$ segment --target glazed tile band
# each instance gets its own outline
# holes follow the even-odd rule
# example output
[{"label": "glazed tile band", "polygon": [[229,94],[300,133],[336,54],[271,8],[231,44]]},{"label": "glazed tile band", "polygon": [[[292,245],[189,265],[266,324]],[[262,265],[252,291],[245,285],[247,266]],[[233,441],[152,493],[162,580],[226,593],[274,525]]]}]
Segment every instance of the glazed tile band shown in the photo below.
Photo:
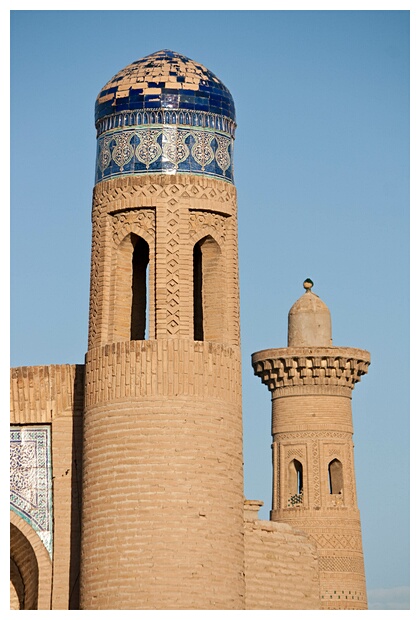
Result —
[{"label": "glazed tile band", "polygon": [[169,126],[155,124],[136,126],[107,131],[98,139],[95,178],[95,183],[112,178],[128,175],[154,174],[159,173],[168,174],[185,173],[219,178],[233,183],[233,137],[227,133],[208,128]]},{"label": "glazed tile band", "polygon": [[121,128],[131,126],[163,124],[168,125],[184,125],[196,127],[210,128],[230,134],[233,138],[235,136],[236,122],[227,117],[213,113],[188,111],[180,109],[171,109],[173,110],[162,109],[154,110],[133,110],[110,115],[102,118],[96,123],[97,133],[97,137],[110,129]]}]

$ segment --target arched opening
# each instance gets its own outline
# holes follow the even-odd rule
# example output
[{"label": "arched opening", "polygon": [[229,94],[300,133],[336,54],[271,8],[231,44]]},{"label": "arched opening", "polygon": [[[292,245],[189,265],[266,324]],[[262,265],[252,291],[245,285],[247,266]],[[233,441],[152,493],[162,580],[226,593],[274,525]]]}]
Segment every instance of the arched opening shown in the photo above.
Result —
[{"label": "arched opening", "polygon": [[223,267],[223,258],[219,245],[211,236],[207,236],[195,244],[193,251],[193,312],[194,340],[204,340],[214,342],[223,342],[225,333],[225,285],[224,281],[225,275]]},{"label": "arched opening", "polygon": [[289,464],[288,471],[288,482],[289,496],[288,505],[293,506],[297,504],[301,504],[303,501],[303,467],[301,462],[294,458]]},{"label": "arched opening", "polygon": [[38,609],[38,597],[39,577],[38,564],[35,553],[29,541],[16,526],[10,523],[11,558],[10,556],[10,580],[11,606],[16,609],[34,610]]},{"label": "arched opening", "polygon": [[149,306],[152,301],[154,286],[152,281],[150,296],[149,291],[150,275],[149,262],[152,258],[148,242],[140,236],[134,233],[128,233],[120,242],[113,257],[111,290],[109,312],[109,339],[113,342],[121,340],[145,340],[148,336]]},{"label": "arched opening", "polygon": [[46,610],[51,608],[52,565],[49,553],[38,535],[28,523],[11,510],[10,515],[10,582],[11,608],[15,609],[36,610]]},{"label": "arched opening", "polygon": [[132,261],[132,290],[131,319],[130,340],[144,340],[146,336],[148,300],[147,293],[148,268],[149,262],[149,247],[146,241],[139,237],[132,235],[133,248]]},{"label": "arched opening", "polygon": [[330,494],[342,494],[343,490],[343,474],[342,463],[338,459],[334,459],[328,464],[329,482],[329,490]]}]

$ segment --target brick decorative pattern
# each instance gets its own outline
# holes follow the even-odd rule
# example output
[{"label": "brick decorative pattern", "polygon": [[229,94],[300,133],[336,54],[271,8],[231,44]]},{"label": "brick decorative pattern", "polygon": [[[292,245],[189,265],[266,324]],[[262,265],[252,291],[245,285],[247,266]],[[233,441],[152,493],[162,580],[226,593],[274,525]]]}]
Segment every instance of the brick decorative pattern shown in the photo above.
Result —
[{"label": "brick decorative pattern", "polygon": [[112,213],[112,236],[116,246],[131,232],[143,237],[148,241],[152,241],[155,236],[155,209],[129,209],[131,210],[119,211]]},{"label": "brick decorative pattern", "polygon": [[321,571],[328,572],[341,572],[358,573],[364,576],[364,565],[363,558],[359,557],[333,556],[321,556],[319,559],[319,566]]},{"label": "brick decorative pattern", "polygon": [[311,492],[313,504],[314,507],[319,508],[321,504],[320,478],[319,469],[319,442],[316,440],[310,442],[310,447],[312,454],[312,479]]},{"label": "brick decorative pattern", "polygon": [[[140,236],[148,243],[150,253],[149,276],[149,338],[193,338],[193,277],[192,258],[194,244],[207,235],[212,236],[221,248],[225,270],[224,304],[226,315],[223,342],[239,345],[239,294],[236,201],[235,188],[221,181],[174,175],[169,178],[164,176],[118,179],[97,184],[94,192],[92,222],[93,222],[89,336],[89,347],[129,339],[129,322],[121,317],[121,294],[116,296],[116,287],[121,287],[121,273],[130,276],[128,263],[122,271],[118,264],[118,253],[130,233]],[[125,316],[130,313],[126,307]]]},{"label": "brick decorative pattern", "polygon": [[254,372],[268,388],[271,392],[288,387],[295,387],[322,386],[321,391],[324,386],[341,387],[353,389],[354,385],[360,380],[362,375],[366,373],[370,362],[370,355],[365,351],[357,349],[332,347],[328,348],[308,348],[300,347],[296,348],[274,349],[255,353],[252,357]]},{"label": "brick decorative pattern", "polygon": [[230,216],[209,211],[202,210],[202,211],[195,210],[190,212],[189,225],[189,233],[193,244],[207,235],[211,235],[218,243],[222,247],[226,239],[226,233],[230,220]]},{"label": "brick decorative pattern", "polygon": [[327,589],[324,592],[321,596],[322,608],[325,609],[332,609],[339,610],[343,609],[354,610],[362,610],[366,609],[366,603],[367,603],[365,595],[363,581],[353,589],[340,589],[336,586],[332,585]]},{"label": "brick decorative pattern", "polygon": [[304,458],[305,454],[305,449],[303,448],[291,447],[287,450],[286,460],[289,461],[295,458],[302,460]]},{"label": "brick decorative pattern", "polygon": [[[350,533],[345,535],[335,532],[334,533],[326,532],[325,527],[319,532],[311,532],[310,538],[316,542],[317,546],[336,550],[340,549],[341,550],[350,549],[356,551],[362,551],[361,537],[357,527],[355,529],[355,533]],[[332,527],[337,526],[333,522]]]},{"label": "brick decorative pattern", "polygon": [[[308,440],[314,439],[318,439],[320,435],[320,431],[301,431],[293,432],[281,433],[282,441],[291,441],[303,439]],[[328,439],[348,439],[348,432],[332,431],[322,429],[322,437]]]},{"label": "brick decorative pattern", "polygon": [[213,211],[231,214],[236,207],[236,190],[234,186],[218,180],[194,177],[187,178],[181,175],[173,175],[169,177],[156,176],[150,175],[147,179],[131,178],[103,182],[95,186],[93,194],[94,209],[101,211],[112,205],[111,210],[122,208],[137,208],[141,202],[147,202],[150,207],[155,202],[165,202],[167,198],[174,198],[178,201],[187,199],[190,208],[202,210],[211,206]]},{"label": "brick decorative pattern", "polygon": [[166,314],[165,330],[167,334],[173,337],[179,337],[180,327],[180,257],[180,237],[181,233],[180,228],[180,213],[176,199],[168,201],[167,210],[167,224],[165,233],[166,265],[166,280],[165,284],[166,296],[165,302]]}]

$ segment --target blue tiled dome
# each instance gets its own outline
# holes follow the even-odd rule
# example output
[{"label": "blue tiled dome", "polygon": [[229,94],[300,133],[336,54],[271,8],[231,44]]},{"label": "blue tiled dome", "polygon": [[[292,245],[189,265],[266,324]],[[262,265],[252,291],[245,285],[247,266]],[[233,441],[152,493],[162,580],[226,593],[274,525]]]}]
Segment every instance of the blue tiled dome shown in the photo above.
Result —
[{"label": "blue tiled dome", "polygon": [[116,74],[102,89],[96,101],[95,112],[95,121],[97,125],[103,119],[116,114],[138,110],[187,110],[197,112],[205,112],[226,117],[235,122],[235,106],[230,92],[216,76],[202,65],[185,56],[169,50],[161,50],[134,62]]},{"label": "blue tiled dome", "polygon": [[236,126],[234,102],[229,91],[216,76],[202,65],[170,50],[162,50],[132,63],[115,75],[104,87],[96,99],[95,120],[97,132],[97,153],[95,182],[125,176],[159,174],[182,174],[206,176],[233,183],[233,146]]}]

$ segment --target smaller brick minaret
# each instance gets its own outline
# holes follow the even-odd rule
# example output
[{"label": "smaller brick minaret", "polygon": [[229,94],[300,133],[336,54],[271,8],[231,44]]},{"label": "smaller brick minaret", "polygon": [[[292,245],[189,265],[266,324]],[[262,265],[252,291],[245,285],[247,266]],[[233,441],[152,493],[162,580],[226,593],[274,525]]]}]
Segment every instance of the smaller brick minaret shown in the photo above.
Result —
[{"label": "smaller brick minaret", "polygon": [[307,533],[317,546],[319,555],[321,605],[325,609],[367,609],[363,553],[359,511],[357,505],[353,450],[351,398],[353,387],[367,371],[370,361],[369,352],[358,349],[332,346],[330,313],[326,305],[312,291],[313,282],[308,279],[304,283],[305,292],[289,311],[288,347],[261,351],[253,354],[252,361],[254,372],[270,390],[272,397],[273,473],[273,491],[271,520],[285,522]]}]

